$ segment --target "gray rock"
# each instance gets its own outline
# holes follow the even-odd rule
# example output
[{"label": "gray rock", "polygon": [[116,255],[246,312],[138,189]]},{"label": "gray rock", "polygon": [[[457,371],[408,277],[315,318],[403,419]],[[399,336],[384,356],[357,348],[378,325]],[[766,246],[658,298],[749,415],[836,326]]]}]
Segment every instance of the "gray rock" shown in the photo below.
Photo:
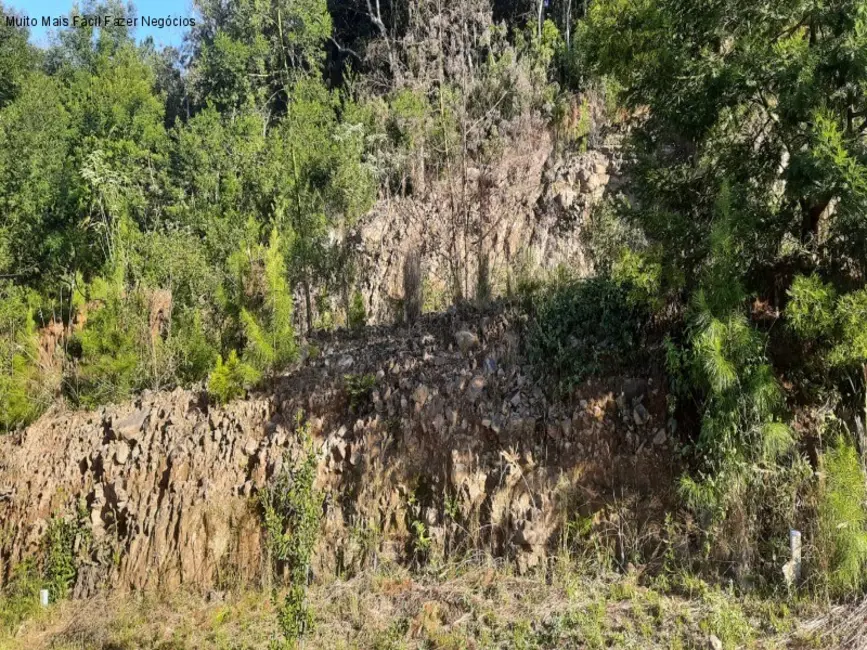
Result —
[{"label": "gray rock", "polygon": [[344,460],[347,456],[347,444],[344,440],[339,440],[332,448],[332,453],[335,460],[340,461]]},{"label": "gray rock", "polygon": [[653,445],[658,446],[664,445],[667,439],[666,433],[664,429],[660,428],[657,432],[653,439]]},{"label": "gray rock", "polygon": [[430,396],[430,391],[426,385],[420,384],[415,390],[412,395],[412,399],[416,404],[418,408],[422,408]]},{"label": "gray rock", "polygon": [[462,353],[466,354],[473,348],[479,344],[478,336],[467,330],[460,330],[455,335],[455,339],[458,346]]},{"label": "gray rock", "polygon": [[129,457],[130,451],[129,447],[125,442],[120,442],[117,446],[115,450],[115,458],[117,463],[121,465],[125,464]]},{"label": "gray rock", "polygon": [[637,404],[633,410],[633,417],[636,425],[641,426],[645,424],[649,421],[651,416],[647,410],[641,403]]},{"label": "gray rock", "polygon": [[471,380],[467,390],[467,394],[470,399],[475,400],[480,396],[487,384],[486,380],[482,376],[478,375]]},{"label": "gray rock", "polygon": [[112,428],[119,438],[129,441],[138,441],[142,430],[150,412],[150,408],[145,408],[133,412],[123,418],[115,419],[112,424]]}]

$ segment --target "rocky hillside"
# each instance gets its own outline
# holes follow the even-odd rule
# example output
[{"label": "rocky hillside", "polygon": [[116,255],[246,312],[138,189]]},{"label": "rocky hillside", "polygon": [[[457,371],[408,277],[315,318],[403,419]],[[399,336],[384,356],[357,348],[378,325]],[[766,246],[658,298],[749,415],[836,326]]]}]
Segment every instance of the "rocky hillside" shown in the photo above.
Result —
[{"label": "rocky hillside", "polygon": [[[485,260],[490,287],[497,294],[505,293],[510,275],[523,267],[551,270],[562,264],[578,275],[589,275],[594,269],[586,245],[592,209],[606,196],[613,196],[623,190],[623,158],[620,150],[621,132],[609,132],[600,146],[579,152],[558,142],[542,121],[527,125],[514,135],[519,140],[496,163],[484,168],[469,167],[459,183],[453,177],[435,182],[421,195],[382,197],[348,236],[347,243],[358,266],[359,286],[373,322],[390,323],[399,318],[398,306],[404,295],[402,273],[404,261],[411,251],[419,255],[426,282],[425,299],[432,308],[445,308],[454,299],[455,283],[460,284],[465,297],[476,295],[480,258]],[[305,306],[299,295],[296,306],[300,318]]]},{"label": "rocky hillside", "polygon": [[[88,596],[108,585],[120,590],[186,586],[206,590],[259,581],[264,575],[262,523],[256,495],[281,466],[300,454],[296,415],[310,425],[318,460],[317,486],[327,495],[315,570],[320,573],[361,569],[387,558],[408,563],[418,560],[420,536],[426,539],[425,552],[447,555],[481,548],[508,559],[521,571],[541,563],[567,522],[582,514],[611,519],[612,528],[648,531],[660,521],[673,471],[669,443],[662,389],[653,377],[616,378],[584,384],[573,393],[553,401],[537,382],[524,356],[521,319],[506,307],[426,316],[413,327],[371,327],[356,334],[342,331],[316,339],[306,360],[247,399],[221,407],[209,404],[204,392],[143,393],[136,401],[91,411],[51,411],[21,433],[0,440],[0,549],[5,580],[19,563],[38,551],[52,517],[79,515],[86,523],[77,534],[94,549],[79,570],[74,596]],[[620,537],[619,555],[628,558],[628,544],[644,538],[638,533]],[[627,522],[616,517],[626,506],[636,516]]]}]

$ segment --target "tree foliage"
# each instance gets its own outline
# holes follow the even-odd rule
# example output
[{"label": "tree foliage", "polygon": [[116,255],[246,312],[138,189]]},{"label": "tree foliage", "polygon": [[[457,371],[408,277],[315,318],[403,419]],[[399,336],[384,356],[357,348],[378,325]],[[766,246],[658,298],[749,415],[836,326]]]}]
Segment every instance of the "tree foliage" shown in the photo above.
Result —
[{"label": "tree foliage", "polygon": [[[619,215],[640,231],[644,240],[627,251],[628,269],[655,263],[657,284],[648,286],[644,297],[659,313],[676,314],[669,336],[668,366],[680,414],[700,423],[693,441],[695,471],[684,477],[681,492],[694,508],[712,513],[719,530],[741,517],[761,523],[759,495],[802,462],[796,436],[788,424],[793,413],[819,398],[856,409],[851,428],[864,419],[863,294],[867,264],[864,210],[867,197],[864,132],[867,128],[867,49],[867,5],[857,0],[776,2],[633,0],[595,0],[577,33],[586,74],[607,75],[621,88],[620,100],[636,117],[631,146],[635,201]],[[753,526],[754,539],[738,541],[744,547],[785,531]]]}]

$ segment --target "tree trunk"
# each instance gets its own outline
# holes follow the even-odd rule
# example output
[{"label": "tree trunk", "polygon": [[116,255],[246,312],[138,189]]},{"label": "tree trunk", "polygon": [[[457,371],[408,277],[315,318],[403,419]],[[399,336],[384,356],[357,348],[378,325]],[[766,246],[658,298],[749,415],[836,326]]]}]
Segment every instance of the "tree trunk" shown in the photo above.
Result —
[{"label": "tree trunk", "polygon": [[539,0],[538,11],[538,36],[540,43],[542,36],[543,14],[544,4],[545,0]]},{"label": "tree trunk", "polygon": [[307,335],[311,334],[313,330],[312,319],[312,307],[310,283],[309,278],[305,278],[303,285],[304,287],[306,314]]},{"label": "tree trunk", "polygon": [[820,219],[830,203],[830,198],[822,197],[821,199],[809,201],[808,199],[801,199],[800,203],[802,212],[802,220],[800,238],[801,244],[806,244],[811,241],[817,241],[819,232]]}]

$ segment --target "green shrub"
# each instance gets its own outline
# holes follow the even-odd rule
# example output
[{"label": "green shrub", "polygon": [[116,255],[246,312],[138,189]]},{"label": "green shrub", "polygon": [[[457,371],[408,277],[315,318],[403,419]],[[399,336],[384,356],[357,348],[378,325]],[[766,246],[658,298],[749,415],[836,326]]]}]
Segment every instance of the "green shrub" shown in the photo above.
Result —
[{"label": "green shrub", "polygon": [[837,597],[848,595],[862,590],[867,582],[867,512],[865,508],[867,493],[864,476],[855,447],[841,436],[834,446],[822,454],[820,462],[822,480],[818,505],[818,537],[816,547],[817,559],[828,594]]},{"label": "green shrub", "polygon": [[41,376],[36,362],[37,352],[36,328],[31,305],[34,296],[23,290],[7,285],[0,285],[0,431],[7,431],[28,423],[36,417],[42,409],[48,396],[43,394],[42,386],[45,378]]},{"label": "green shrub", "polygon": [[220,403],[226,403],[232,400],[243,396],[248,388],[260,378],[260,373],[253,367],[239,359],[236,350],[231,350],[225,364],[221,355],[217,356],[216,365],[210,375],[208,382],[208,392]]},{"label": "green shrub", "polygon": [[78,558],[79,552],[88,547],[89,532],[86,525],[85,510],[81,509],[72,517],[52,517],[43,541],[44,557],[43,572],[46,586],[53,602],[67,597],[77,577],[79,563]]},{"label": "green shrub", "polygon": [[178,318],[169,341],[174,356],[175,370],[178,380],[182,382],[195,382],[208,377],[208,373],[215,365],[218,349],[217,338],[205,329],[201,310],[196,309],[181,314]]},{"label": "green shrub", "polygon": [[[795,465],[783,461],[795,443],[792,431],[784,422],[784,394],[764,354],[765,338],[745,316],[735,311],[717,319],[699,299],[696,306],[688,338],[679,355],[682,375],[672,383],[684,387],[686,399],[700,399],[700,430],[692,447],[697,459],[697,477],[681,477],[680,492],[688,507],[700,518],[707,554],[716,543],[718,550],[728,554],[734,571],[742,577],[758,568],[755,559],[763,547],[764,540],[785,538],[789,523],[767,502],[769,495],[783,495],[794,500],[800,474]],[[780,496],[779,510],[784,512],[787,501]]]},{"label": "green shrub", "polygon": [[359,329],[364,327],[367,322],[367,314],[363,297],[360,291],[357,290],[353,293],[349,308],[348,317],[348,324],[351,329]]},{"label": "green shrub", "polygon": [[853,373],[856,382],[861,382],[867,358],[867,289],[839,295],[834,287],[821,281],[817,276],[796,276],[789,292],[790,300],[786,308],[785,314],[790,328],[797,336],[810,344],[803,347],[803,353],[799,363],[802,369],[814,377],[814,381],[825,384],[829,388],[835,388],[839,394],[846,394],[853,385]]},{"label": "green shrub", "polygon": [[629,302],[629,290],[604,276],[585,280],[559,280],[537,296],[534,302],[534,317],[530,332],[530,358],[547,372],[564,388],[588,377],[617,371],[636,360],[642,341],[647,316],[643,309]]},{"label": "green shrub", "polygon": [[589,216],[589,224],[579,233],[588,258],[596,272],[601,274],[610,272],[613,266],[624,255],[624,250],[639,251],[646,246],[645,238],[629,218],[630,214],[630,207],[624,198],[607,197],[592,210]]},{"label": "green shrub", "polygon": [[276,229],[271,232],[271,240],[264,252],[264,278],[263,303],[257,314],[246,308],[241,309],[241,320],[247,340],[247,345],[244,349],[244,360],[261,372],[270,371],[295,359],[298,349],[295,340],[295,331],[292,325],[292,294],[286,281],[286,264],[284,260],[280,238]]},{"label": "green shrub", "polygon": [[867,288],[841,297],[837,304],[836,311],[836,318],[839,330],[839,338],[836,345],[830,355],[831,362],[840,367],[855,366],[867,364]]},{"label": "green shrub", "polygon": [[306,602],[309,567],[318,537],[322,509],[323,495],[314,489],[318,464],[308,425],[302,425],[300,412],[296,419],[296,430],[303,452],[294,463],[287,457],[282,469],[260,495],[260,502],[262,507],[267,548],[275,575],[282,576],[284,568],[288,569],[289,577],[288,589],[278,610],[278,621],[285,640],[289,647],[311,629],[313,622],[313,615]]},{"label": "green shrub", "polygon": [[370,374],[361,375],[355,374],[349,374],[344,376],[346,391],[349,398],[349,402],[350,412],[357,414],[367,406],[370,402],[372,390],[375,385],[376,379],[374,375]]},{"label": "green shrub", "polygon": [[150,352],[150,336],[147,305],[143,295],[137,292],[128,293],[125,288],[123,270],[119,265],[109,278],[96,277],[85,290],[91,306],[85,326],[72,340],[74,363],[71,374],[67,379],[67,391],[75,402],[90,407],[126,399],[136,390],[146,387],[155,370],[147,362],[154,357]]},{"label": "green shrub", "polygon": [[35,562],[31,559],[17,565],[11,572],[11,576],[0,597],[0,629],[11,635],[20,625],[24,621],[32,618],[40,611],[39,592],[43,585],[43,581],[40,576]]},{"label": "green shrub", "polygon": [[786,309],[786,315],[790,326],[801,337],[807,339],[816,339],[830,335],[835,326],[835,309],[836,295],[833,287],[824,283],[817,275],[795,277],[789,291],[790,300]]},{"label": "green shrub", "polygon": [[614,264],[612,271],[613,278],[627,288],[627,296],[630,302],[639,307],[644,307],[652,311],[658,311],[662,306],[662,277],[663,267],[659,259],[659,251],[645,252],[635,252],[629,249],[624,249],[620,257]]}]

